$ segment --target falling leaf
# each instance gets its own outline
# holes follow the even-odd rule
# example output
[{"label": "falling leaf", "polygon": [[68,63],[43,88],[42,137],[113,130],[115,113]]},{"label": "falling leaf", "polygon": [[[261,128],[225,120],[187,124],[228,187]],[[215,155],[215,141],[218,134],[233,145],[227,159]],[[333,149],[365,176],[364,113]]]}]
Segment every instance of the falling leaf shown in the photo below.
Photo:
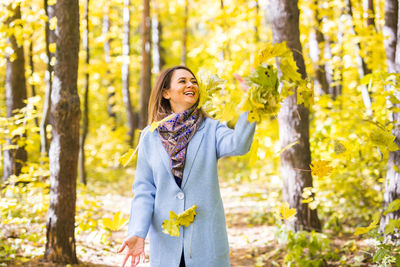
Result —
[{"label": "falling leaf", "polygon": [[340,141],[336,140],[334,140],[334,151],[336,154],[340,154],[346,152],[346,148]]},{"label": "falling leaf", "polygon": [[359,227],[355,229],[354,235],[359,235],[367,233],[376,227],[380,219],[381,214],[382,213],[378,212],[374,214],[373,219],[373,220],[368,227]]},{"label": "falling leaf", "polygon": [[376,127],[369,135],[370,140],[374,145],[378,146],[382,149],[387,149],[390,151],[396,151],[400,148],[394,143],[396,136],[395,136],[389,131],[384,130],[378,127]]},{"label": "falling leaf", "polygon": [[279,155],[286,150],[289,149],[300,142],[296,141],[294,142],[293,142],[289,144],[277,152],[275,152]]},{"label": "falling leaf", "polygon": [[160,124],[172,118],[173,116],[174,118],[175,113],[173,113],[163,119],[159,121],[155,122],[152,122],[150,126],[149,131],[152,132],[156,129],[157,129]]},{"label": "falling leaf", "polygon": [[127,166],[127,165],[132,159],[138,148],[138,146],[137,145],[136,149],[129,149],[129,151],[121,156],[118,160],[123,167]]},{"label": "falling leaf", "polygon": [[103,221],[104,226],[110,230],[113,231],[117,231],[121,229],[128,221],[128,219],[123,218],[121,212],[116,212],[113,219],[108,218],[104,218]]},{"label": "falling leaf", "polygon": [[288,203],[286,202],[284,202],[282,206],[279,207],[279,212],[278,216],[280,219],[287,220],[293,219],[297,212],[295,208],[290,208]]},{"label": "falling leaf", "polygon": [[193,222],[195,217],[197,213],[194,211],[198,208],[196,207],[198,206],[194,205],[192,207],[177,215],[177,214],[171,210],[169,214],[170,216],[169,220],[165,220],[162,224],[163,232],[172,236],[180,237],[179,236],[179,228],[181,225],[187,227]]},{"label": "falling leaf", "polygon": [[311,162],[310,166],[312,173],[312,175],[317,176],[320,178],[330,175],[333,169],[329,164],[331,162],[322,160],[318,160],[316,161],[312,161],[312,164]]}]

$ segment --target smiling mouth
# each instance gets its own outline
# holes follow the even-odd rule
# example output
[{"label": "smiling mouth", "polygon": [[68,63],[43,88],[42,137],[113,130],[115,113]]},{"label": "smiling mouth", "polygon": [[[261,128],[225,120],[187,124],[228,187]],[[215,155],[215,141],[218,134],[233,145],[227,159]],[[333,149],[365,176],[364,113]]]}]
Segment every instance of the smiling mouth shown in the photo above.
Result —
[{"label": "smiling mouth", "polygon": [[184,95],[193,96],[196,94],[193,92],[185,92]]}]

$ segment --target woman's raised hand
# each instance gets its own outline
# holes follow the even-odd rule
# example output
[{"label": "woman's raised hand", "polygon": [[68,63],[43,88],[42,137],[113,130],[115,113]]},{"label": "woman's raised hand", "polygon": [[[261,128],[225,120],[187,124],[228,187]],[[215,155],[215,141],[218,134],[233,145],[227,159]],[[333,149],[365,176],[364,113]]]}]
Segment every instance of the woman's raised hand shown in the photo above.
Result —
[{"label": "woman's raised hand", "polygon": [[142,256],[143,258],[143,263],[145,259],[145,253],[144,249],[145,239],[140,237],[134,236],[133,236],[124,240],[119,250],[118,249],[118,253],[120,253],[124,251],[125,247],[128,247],[128,251],[124,260],[122,267],[124,267],[129,257],[131,257],[131,267],[136,267],[139,263],[141,259]]}]

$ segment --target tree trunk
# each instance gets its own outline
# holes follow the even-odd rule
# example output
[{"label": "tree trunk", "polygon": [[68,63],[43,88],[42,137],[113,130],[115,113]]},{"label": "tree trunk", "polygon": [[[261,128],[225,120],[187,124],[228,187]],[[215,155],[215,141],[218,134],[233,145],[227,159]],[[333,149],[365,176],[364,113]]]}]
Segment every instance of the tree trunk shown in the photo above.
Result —
[{"label": "tree trunk", "polygon": [[325,39],[324,35],[321,30],[321,25],[322,19],[320,18],[318,9],[319,7],[319,1],[315,0],[314,3],[316,5],[315,12],[314,16],[316,21],[315,28],[315,44],[313,47],[309,47],[315,52],[316,57],[315,60],[315,74],[317,83],[322,93],[327,94],[329,93],[329,85],[327,75],[330,75],[326,71],[326,64],[323,59],[324,49],[325,45]]},{"label": "tree trunk", "polygon": [[364,2],[364,11],[366,12],[367,18],[367,26],[372,26],[375,30],[376,28],[375,20],[375,16],[374,1],[373,0],[363,0]]},{"label": "tree trunk", "polygon": [[[399,27],[398,26],[400,21],[399,18],[400,7],[397,0],[386,0],[385,5],[385,19],[384,34],[390,38],[384,39],[388,66],[388,71],[391,72],[399,73],[400,58],[400,43],[397,39],[400,33]],[[384,207],[386,208],[388,204],[395,200],[400,198],[400,172],[395,170],[395,166],[400,166],[400,150],[390,152],[388,160],[388,168],[386,176],[384,199]],[[393,133],[396,137],[395,141],[400,148],[400,112],[398,112],[393,114],[391,119],[393,123]],[[383,232],[390,219],[400,219],[400,210],[398,210],[381,217],[380,230]],[[388,237],[392,239],[399,239],[399,232],[397,228],[397,236],[393,235]],[[400,104],[394,105],[400,108]]]},{"label": "tree trunk", "polygon": [[[29,51],[29,59],[30,73],[30,77],[33,78],[35,69],[34,67],[33,54],[33,37],[31,34],[30,38]],[[36,89],[34,84],[32,80],[31,89],[31,95],[32,97],[36,96]],[[39,120],[37,117],[34,119],[36,127],[39,127]],[[35,107],[34,105],[34,110],[37,111],[36,105]]]},{"label": "tree trunk", "polygon": [[148,106],[151,89],[151,29],[150,6],[150,0],[144,0],[143,3],[142,28],[142,65],[141,69],[140,90],[140,115],[139,128],[142,129],[147,125],[148,113]]},{"label": "tree trunk", "polygon": [[[361,47],[360,42],[357,41],[357,47],[356,51],[357,55],[357,59],[359,63],[359,69],[358,67],[360,79],[364,77],[366,75],[371,73],[371,71],[368,67],[364,59],[360,54]],[[366,86],[362,84],[361,89],[361,91],[364,104],[368,114],[372,116],[371,101],[370,95]],[[352,5],[351,0],[347,0],[347,6],[349,14],[352,20],[352,31],[354,35],[356,35],[355,26],[354,27],[353,16]]]},{"label": "tree trunk", "polygon": [[187,63],[187,46],[188,28],[188,21],[189,9],[189,5],[188,0],[185,0],[185,4],[184,21],[183,29],[182,46],[181,63],[182,65],[186,65]]},{"label": "tree trunk", "polygon": [[165,50],[162,45],[162,24],[161,20],[157,6],[155,7],[156,11],[156,15],[152,20],[152,29],[153,55],[152,59],[153,61],[153,68],[155,73],[159,73],[163,68],[165,64]]},{"label": "tree trunk", "polygon": [[[27,94],[25,74],[25,64],[23,44],[18,44],[14,34],[12,34],[6,39],[11,45],[14,52],[12,55],[7,55],[6,76],[6,93],[7,119],[13,116],[13,110],[22,108],[26,105],[23,101],[27,99]],[[20,175],[23,164],[27,161],[27,153],[24,145],[15,149],[10,149],[4,150],[4,161],[3,178],[5,182],[11,175]],[[21,15],[20,4],[18,4],[13,8],[11,3],[8,8],[14,14],[7,19],[6,23],[10,29],[23,26],[18,23],[14,24],[15,21],[21,19]],[[7,145],[17,145],[18,139],[27,137],[25,132],[20,136],[14,136],[7,140]]]},{"label": "tree trunk", "polygon": [[85,11],[84,17],[85,17],[86,26],[83,35],[83,49],[85,50],[86,56],[85,62],[87,67],[85,75],[84,96],[83,112],[82,129],[82,133],[80,137],[79,170],[81,181],[83,184],[87,185],[87,175],[85,165],[85,149],[84,149],[86,137],[87,137],[89,126],[89,117],[88,119],[89,109],[88,99],[89,91],[89,73],[90,61],[89,38],[89,0],[86,0]]},{"label": "tree trunk", "polygon": [[55,43],[56,41],[55,31],[50,29],[49,24],[49,20],[55,16],[55,9],[54,5],[48,5],[48,0],[44,0],[44,7],[46,15],[48,19],[45,24],[45,35],[46,45],[47,65],[47,69],[45,73],[46,84],[45,95],[43,106],[43,113],[40,125],[41,154],[42,159],[41,161],[41,165],[45,164],[44,158],[48,156],[49,146],[46,129],[50,119],[50,113],[51,97],[53,77],[53,62],[54,54],[50,50],[50,44]]},{"label": "tree trunk", "polygon": [[79,32],[79,5],[78,0],[57,0],[55,7],[55,14],[57,18],[56,39],[56,63],[54,69],[54,82],[51,96],[52,138],[49,155],[50,165],[50,203],[46,227],[47,231],[46,235],[47,239],[44,258],[49,261],[67,264],[77,264],[74,232],[75,224],[76,184],[79,149],[79,122],[81,114],[79,96],[77,90],[77,80],[79,43],[80,39]]},{"label": "tree trunk", "polygon": [[[291,148],[284,151],[281,155],[281,166],[283,181],[283,198],[292,208],[296,208],[297,212],[296,219],[289,225],[295,230],[309,230],[313,229],[320,230],[321,226],[317,214],[317,210],[310,209],[306,203],[302,203],[302,195],[304,187],[312,187],[312,179],[311,172],[303,170],[309,170],[311,161],[311,157],[309,145],[309,110],[302,105],[297,105],[297,97],[295,93],[284,100],[278,115],[279,129],[279,134],[281,146],[284,147],[293,142],[298,141],[298,143]],[[285,0],[272,0],[269,7],[270,11],[270,21],[272,28],[274,43],[280,43],[286,41],[288,46],[292,51],[300,73],[305,78],[306,74],[303,56],[301,55],[302,48],[299,37],[299,10],[297,5],[297,1]]]},{"label": "tree trunk", "polygon": [[130,73],[129,69],[130,55],[130,0],[124,0],[123,25],[123,57],[124,59],[122,67],[122,88],[123,100],[127,113],[127,117],[129,128],[129,144],[132,145],[134,138],[134,134],[136,126],[135,117],[132,108],[130,93],[129,89],[130,83]]},{"label": "tree trunk", "polygon": [[110,68],[109,67],[111,63],[111,38],[109,37],[110,27],[110,20],[109,16],[110,8],[107,4],[104,8],[103,25],[102,29],[102,33],[105,37],[103,49],[104,49],[105,61],[107,67],[106,76],[107,77],[104,81],[108,92],[107,99],[107,108],[108,116],[112,119],[113,123],[112,127],[112,131],[115,131],[116,127],[116,123],[115,102],[115,89],[113,85],[113,79],[109,76],[111,76]]}]

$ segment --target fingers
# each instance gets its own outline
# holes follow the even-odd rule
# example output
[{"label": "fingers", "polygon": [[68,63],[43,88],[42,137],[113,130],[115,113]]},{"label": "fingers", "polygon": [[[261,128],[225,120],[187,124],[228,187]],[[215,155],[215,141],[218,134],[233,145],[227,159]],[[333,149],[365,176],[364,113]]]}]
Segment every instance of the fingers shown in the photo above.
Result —
[{"label": "fingers", "polygon": [[125,240],[119,249],[117,253],[119,253],[123,251],[126,246],[127,246],[126,242]]},{"label": "fingers", "polygon": [[126,256],[121,267],[124,267],[130,255],[128,254],[126,254]]}]

